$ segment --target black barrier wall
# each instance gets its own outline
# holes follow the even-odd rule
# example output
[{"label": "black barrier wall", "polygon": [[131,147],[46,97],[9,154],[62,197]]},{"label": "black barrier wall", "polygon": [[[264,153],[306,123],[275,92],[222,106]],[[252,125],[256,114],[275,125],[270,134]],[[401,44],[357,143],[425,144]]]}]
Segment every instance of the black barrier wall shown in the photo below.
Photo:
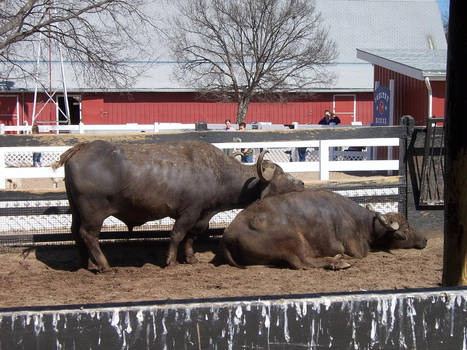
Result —
[{"label": "black barrier wall", "polygon": [[415,290],[398,293],[384,292],[266,297],[258,297],[247,299],[226,299],[159,302],[73,306],[48,308],[0,309],[0,349],[273,349],[465,349],[467,345],[467,287],[454,289]]}]

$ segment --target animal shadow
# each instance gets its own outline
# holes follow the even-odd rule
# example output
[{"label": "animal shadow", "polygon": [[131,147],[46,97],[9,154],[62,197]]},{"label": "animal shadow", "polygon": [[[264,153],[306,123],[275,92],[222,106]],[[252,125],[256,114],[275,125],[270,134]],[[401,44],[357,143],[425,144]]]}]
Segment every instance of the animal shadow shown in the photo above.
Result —
[{"label": "animal shadow", "polygon": [[[115,268],[124,267],[141,267],[146,264],[150,264],[165,268],[166,262],[166,258],[169,244],[169,240],[150,240],[152,241],[100,242],[102,251],[107,258],[111,267]],[[44,246],[28,249],[23,252],[23,257],[34,251],[37,260],[42,262],[50,268],[55,270],[66,271],[76,271],[83,268],[79,257],[78,250],[75,245],[67,245],[59,246]],[[196,241],[194,245],[195,252],[200,253],[217,250],[217,239],[204,238]],[[179,262],[182,263],[182,257],[179,253]]]}]

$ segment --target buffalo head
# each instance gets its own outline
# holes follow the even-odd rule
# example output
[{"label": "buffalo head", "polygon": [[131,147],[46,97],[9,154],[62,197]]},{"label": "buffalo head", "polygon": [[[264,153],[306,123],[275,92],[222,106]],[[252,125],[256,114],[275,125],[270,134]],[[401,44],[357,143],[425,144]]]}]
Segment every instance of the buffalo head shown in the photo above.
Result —
[{"label": "buffalo head", "polygon": [[271,195],[275,195],[283,193],[302,191],[305,189],[304,182],[284,172],[280,166],[263,158],[268,151],[264,149],[259,156],[256,165],[257,174],[261,182],[268,185],[261,193],[261,199]]},{"label": "buffalo head", "polygon": [[382,235],[378,235],[376,239],[373,243],[373,246],[388,249],[396,249],[413,248],[422,249],[426,247],[427,243],[426,237],[421,233],[410,226],[405,216],[399,213],[391,213],[385,214],[375,213],[375,219],[382,225],[384,232]]}]

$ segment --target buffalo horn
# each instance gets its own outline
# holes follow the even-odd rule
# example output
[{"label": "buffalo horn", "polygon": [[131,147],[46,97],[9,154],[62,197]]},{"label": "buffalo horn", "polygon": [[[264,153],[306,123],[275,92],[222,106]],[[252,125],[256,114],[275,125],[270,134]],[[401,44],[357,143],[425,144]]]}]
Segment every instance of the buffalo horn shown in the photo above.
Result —
[{"label": "buffalo horn", "polygon": [[395,231],[400,228],[398,222],[395,221],[390,224],[389,224],[384,216],[380,213],[377,213],[376,211],[376,216],[382,225],[387,229],[391,231]]},{"label": "buffalo horn", "polygon": [[374,212],[376,212],[375,208],[370,204],[366,204],[366,208],[371,211]]},{"label": "buffalo horn", "polygon": [[274,170],[276,169],[272,166],[269,166],[264,169],[263,168],[263,159],[266,153],[270,153],[269,152],[268,150],[263,150],[265,151],[262,151],[258,158],[257,163],[257,172],[259,177],[261,181],[267,182],[271,181],[274,175]]},{"label": "buffalo horn", "polygon": [[238,156],[241,156],[242,154],[243,153],[236,151],[238,152],[234,152],[231,156],[234,158]]}]

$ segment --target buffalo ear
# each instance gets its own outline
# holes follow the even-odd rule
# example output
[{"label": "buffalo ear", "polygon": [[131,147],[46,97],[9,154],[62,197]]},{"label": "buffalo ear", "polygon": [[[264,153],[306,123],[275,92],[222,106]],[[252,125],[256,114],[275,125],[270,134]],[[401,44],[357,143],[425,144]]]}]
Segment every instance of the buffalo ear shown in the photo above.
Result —
[{"label": "buffalo ear", "polygon": [[393,221],[392,223],[391,221],[390,227],[395,231],[399,229],[399,227],[400,227],[398,222],[397,221]]},{"label": "buffalo ear", "polygon": [[262,176],[263,181],[268,182],[269,182],[274,178],[275,168],[276,167],[268,166],[264,168],[263,167]]},{"label": "buffalo ear", "polygon": [[258,177],[259,177],[261,181],[266,182],[271,182],[274,177],[275,169],[275,165],[267,162],[263,162],[265,154],[270,152],[268,150],[264,150],[259,156],[256,164]]}]

